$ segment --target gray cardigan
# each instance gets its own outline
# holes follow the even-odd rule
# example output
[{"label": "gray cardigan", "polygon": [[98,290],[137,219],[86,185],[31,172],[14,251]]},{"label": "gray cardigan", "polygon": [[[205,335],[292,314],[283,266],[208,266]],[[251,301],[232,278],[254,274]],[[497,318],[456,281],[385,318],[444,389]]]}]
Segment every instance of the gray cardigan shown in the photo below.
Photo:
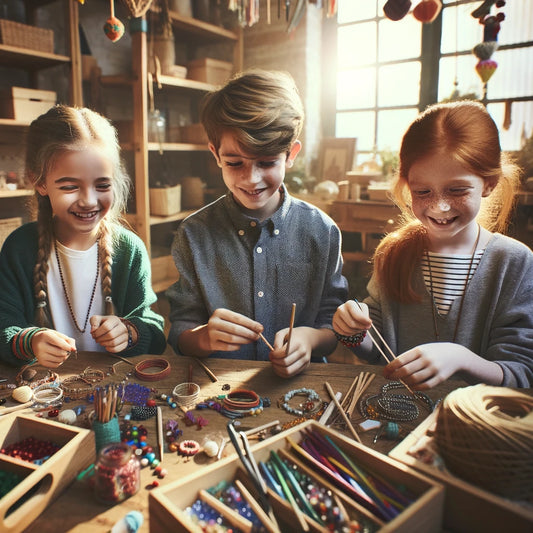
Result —
[{"label": "gray cardigan", "polygon": [[[467,287],[456,342],[488,360],[496,362],[501,366],[504,374],[502,385],[510,387],[533,387],[533,253],[525,244],[500,234],[494,234],[488,244],[473,277]],[[417,266],[416,285],[424,296],[421,304],[401,304],[388,299],[373,276],[368,285],[369,296],[365,301],[369,306],[372,320],[394,352],[398,355],[418,345],[435,342],[435,336],[432,309],[432,302],[429,292],[425,287],[420,266]],[[455,299],[447,316],[436,316],[441,341],[446,342],[452,341],[461,299]],[[374,347],[371,354],[357,349],[357,355],[371,362],[385,362]]]}]

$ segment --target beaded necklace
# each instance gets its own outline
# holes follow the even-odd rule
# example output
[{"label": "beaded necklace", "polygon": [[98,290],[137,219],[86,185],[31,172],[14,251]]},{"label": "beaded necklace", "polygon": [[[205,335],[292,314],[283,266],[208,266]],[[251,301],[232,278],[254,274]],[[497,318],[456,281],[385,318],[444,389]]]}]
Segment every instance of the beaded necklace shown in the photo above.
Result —
[{"label": "beaded necklace", "polygon": [[63,290],[72,320],[77,330],[82,334],[86,332],[88,322],[95,295],[100,269],[99,240],[96,240],[97,248],[96,275],[88,308],[84,324],[82,329],[79,325],[75,316],[68,293],[65,282],[58,251],[57,242],[55,248],[55,254]]},{"label": "beaded necklace", "polygon": [[[459,307],[458,315],[456,320],[452,342],[455,342],[457,335],[463,308],[466,291],[470,278],[473,273],[472,271],[475,255],[480,238],[481,229],[478,223],[478,230],[476,240],[474,244],[470,259],[467,275],[464,284]],[[434,331],[436,341],[440,341],[440,336],[438,327],[437,318],[436,305],[434,296],[433,281],[433,277],[430,258],[427,248],[425,252],[429,272],[430,288],[432,303],[432,311]]]}]

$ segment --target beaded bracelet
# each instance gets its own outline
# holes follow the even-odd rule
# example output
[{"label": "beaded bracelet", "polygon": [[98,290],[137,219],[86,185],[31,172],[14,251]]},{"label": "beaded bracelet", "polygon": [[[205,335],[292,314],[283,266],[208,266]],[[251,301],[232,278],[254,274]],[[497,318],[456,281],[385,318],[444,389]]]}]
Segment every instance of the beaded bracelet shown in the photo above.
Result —
[{"label": "beaded bracelet", "polygon": [[[283,398],[283,402],[280,401],[279,406],[283,408],[287,413],[299,416],[309,416],[316,412],[321,407],[322,403],[319,395],[314,389],[302,388],[301,389],[297,389],[287,392]],[[300,404],[301,409],[296,409],[290,406],[288,402],[296,395],[301,395],[306,396],[306,401]]]},{"label": "beaded bracelet", "polygon": [[[128,337],[127,344],[127,348],[125,349],[129,349],[131,348],[138,343],[139,333],[137,327],[130,321],[126,319],[120,318],[120,320],[125,326],[127,330]],[[133,339],[133,332],[134,328],[137,334],[137,340],[134,344]]]},{"label": "beaded bracelet", "polygon": [[37,376],[37,371],[35,371],[35,374],[32,379],[27,379],[24,375],[30,368],[33,364],[28,364],[21,368],[19,372],[15,377],[15,381],[18,386],[26,385],[33,389],[43,384],[48,383],[56,383],[59,379],[58,374],[54,372],[49,369],[45,369],[46,373],[43,377],[35,379],[36,374]]},{"label": "beaded bracelet", "polygon": [[[63,390],[67,399],[71,400],[75,400],[87,397],[87,396],[93,392],[93,386],[85,380],[78,376],[71,376],[64,379],[61,384],[61,387]],[[77,383],[80,386],[76,386]]]},{"label": "beaded bracelet", "polygon": [[350,336],[342,335],[335,331],[334,332],[337,340],[347,347],[356,347],[360,345],[363,341],[366,336],[366,329],[356,334]]},{"label": "beaded bracelet", "polygon": [[34,401],[38,404],[47,406],[51,406],[55,404],[61,400],[63,396],[63,389],[59,385],[55,384],[47,383],[38,386],[33,392],[33,397]]}]

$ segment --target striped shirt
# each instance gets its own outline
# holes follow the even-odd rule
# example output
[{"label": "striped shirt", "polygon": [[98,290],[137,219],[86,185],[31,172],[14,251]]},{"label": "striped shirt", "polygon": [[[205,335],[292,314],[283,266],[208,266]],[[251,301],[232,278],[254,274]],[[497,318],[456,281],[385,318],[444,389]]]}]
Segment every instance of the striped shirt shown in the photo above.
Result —
[{"label": "striped shirt", "polygon": [[[422,261],[421,265],[426,286],[432,295],[438,311],[441,316],[446,316],[448,313],[454,300],[462,296],[468,283],[474,274],[483,254],[484,250],[477,250],[473,258],[470,254],[443,254],[430,252],[422,257]],[[429,257],[430,265],[428,265],[428,258]],[[472,264],[470,269],[471,260]]]}]

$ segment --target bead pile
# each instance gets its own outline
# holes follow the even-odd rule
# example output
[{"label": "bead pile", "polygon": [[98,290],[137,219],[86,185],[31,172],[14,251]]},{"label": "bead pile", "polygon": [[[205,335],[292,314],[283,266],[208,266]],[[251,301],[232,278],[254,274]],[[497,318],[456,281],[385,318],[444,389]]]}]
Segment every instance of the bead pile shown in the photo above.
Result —
[{"label": "bead pile", "polygon": [[41,464],[49,458],[61,448],[60,446],[52,442],[39,440],[33,437],[28,437],[20,441],[2,448],[0,451],[1,454],[8,455],[12,457],[31,462],[35,464]]}]

